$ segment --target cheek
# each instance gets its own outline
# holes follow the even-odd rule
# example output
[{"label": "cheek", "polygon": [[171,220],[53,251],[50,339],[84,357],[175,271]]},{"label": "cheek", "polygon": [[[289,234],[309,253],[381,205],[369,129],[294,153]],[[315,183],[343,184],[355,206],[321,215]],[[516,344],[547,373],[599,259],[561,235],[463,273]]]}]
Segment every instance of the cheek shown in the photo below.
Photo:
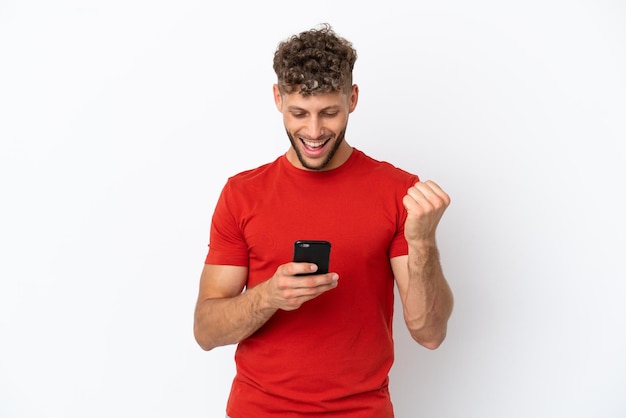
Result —
[{"label": "cheek", "polygon": [[302,127],[289,118],[285,118],[283,119],[284,125],[286,130],[292,133],[294,133],[301,129]]},{"label": "cheek", "polygon": [[347,125],[347,118],[338,118],[327,125],[328,129],[332,130],[335,134],[337,134],[345,129]]}]

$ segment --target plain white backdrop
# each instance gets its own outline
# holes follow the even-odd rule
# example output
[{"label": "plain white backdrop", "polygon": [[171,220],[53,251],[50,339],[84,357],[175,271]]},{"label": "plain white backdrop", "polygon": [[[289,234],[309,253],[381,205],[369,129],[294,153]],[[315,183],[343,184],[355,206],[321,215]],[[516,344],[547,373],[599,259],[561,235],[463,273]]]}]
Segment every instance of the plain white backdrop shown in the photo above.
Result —
[{"label": "plain white backdrop", "polygon": [[483,418],[522,417],[618,418],[626,415],[626,292],[624,198],[626,149],[626,3],[595,0],[315,2],[267,1],[71,1],[1,0],[0,15],[0,418],[164,417],[222,417],[233,373],[233,346],[202,352],[192,336],[193,309],[214,205],[227,176],[272,160],[287,150],[288,142],[271,96],[273,51],[280,40],[325,21],[353,42],[359,54],[354,74],[361,91],[360,102],[350,120],[347,141],[365,152],[441,184],[454,200],[442,221],[438,237],[444,268],[457,300],[445,345],[432,353],[411,342],[399,315],[395,322],[397,357],[390,380],[397,417]]}]

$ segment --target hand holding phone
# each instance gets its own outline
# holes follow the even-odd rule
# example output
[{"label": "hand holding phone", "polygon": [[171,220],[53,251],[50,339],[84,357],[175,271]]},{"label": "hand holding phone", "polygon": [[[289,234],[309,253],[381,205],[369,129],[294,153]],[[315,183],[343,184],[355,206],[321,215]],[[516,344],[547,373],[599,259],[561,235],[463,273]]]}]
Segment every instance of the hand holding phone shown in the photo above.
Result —
[{"label": "hand holding phone", "polygon": [[325,274],[329,272],[330,258],[330,252],[331,246],[330,242],[321,240],[297,240],[294,244],[294,253],[293,262],[307,262],[316,264],[318,268],[316,272],[302,274],[300,275],[321,274]]}]

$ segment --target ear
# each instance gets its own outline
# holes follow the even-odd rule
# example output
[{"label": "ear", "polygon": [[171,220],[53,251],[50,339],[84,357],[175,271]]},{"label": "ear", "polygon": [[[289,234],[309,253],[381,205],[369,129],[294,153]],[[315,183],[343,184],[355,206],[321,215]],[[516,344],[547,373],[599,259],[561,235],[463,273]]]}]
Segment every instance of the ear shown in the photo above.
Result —
[{"label": "ear", "polygon": [[279,88],[277,84],[273,84],[273,94],[276,107],[278,111],[282,113],[282,96],[280,92]]},{"label": "ear", "polygon": [[354,84],[351,89],[350,101],[349,106],[349,113],[352,113],[355,109],[357,105],[358,101],[359,90],[358,85]]}]

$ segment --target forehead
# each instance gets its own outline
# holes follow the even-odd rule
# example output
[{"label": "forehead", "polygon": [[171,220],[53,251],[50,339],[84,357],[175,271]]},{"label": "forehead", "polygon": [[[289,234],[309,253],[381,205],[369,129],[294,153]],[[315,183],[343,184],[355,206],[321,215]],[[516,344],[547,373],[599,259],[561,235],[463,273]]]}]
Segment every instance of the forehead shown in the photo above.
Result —
[{"label": "forehead", "polygon": [[304,109],[311,111],[324,109],[330,107],[337,107],[346,106],[349,101],[345,93],[341,92],[335,92],[323,93],[312,95],[303,96],[298,91],[293,93],[284,93],[282,96],[283,104],[287,107]]}]

